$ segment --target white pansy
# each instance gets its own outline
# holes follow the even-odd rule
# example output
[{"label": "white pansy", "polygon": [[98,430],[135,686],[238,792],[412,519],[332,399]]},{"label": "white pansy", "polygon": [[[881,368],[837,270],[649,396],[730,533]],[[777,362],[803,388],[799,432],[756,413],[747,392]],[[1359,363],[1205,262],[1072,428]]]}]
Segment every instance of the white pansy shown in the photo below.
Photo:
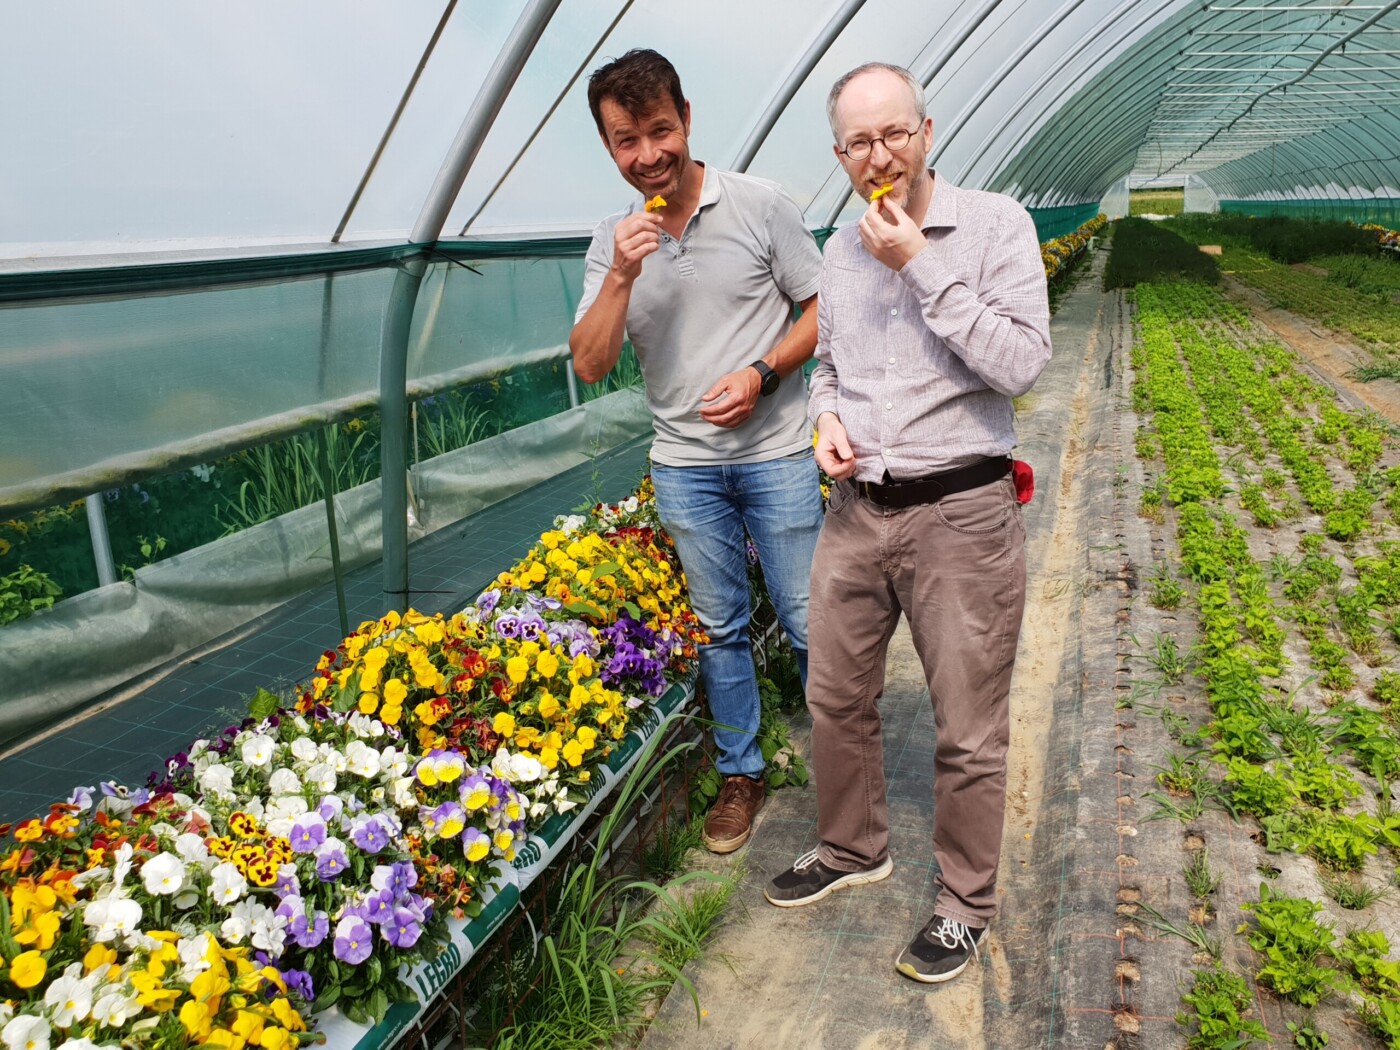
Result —
[{"label": "white pansy", "polygon": [[250,924],[245,916],[235,913],[225,920],[220,927],[220,937],[225,944],[237,946],[241,944],[248,935],[250,928]]},{"label": "white pansy", "polygon": [[196,935],[181,939],[176,945],[180,961],[179,982],[188,983],[205,970],[209,969],[211,964],[206,957],[209,949],[209,933],[201,932]]},{"label": "white pansy", "polygon": [[368,779],[376,776],[380,770],[380,757],[378,751],[360,740],[354,740],[347,746],[346,753],[347,770],[352,774]]},{"label": "white pansy", "polygon": [[554,805],[555,810],[559,813],[566,813],[576,807],[577,803],[571,800],[566,798],[557,800]]},{"label": "white pansy", "polygon": [[310,724],[301,714],[297,714],[292,717],[292,722],[295,728],[300,732],[304,734],[310,731]]},{"label": "white pansy", "polygon": [[408,809],[416,807],[417,801],[413,791],[413,785],[416,780],[412,777],[403,777],[394,780],[391,785],[392,791],[392,801],[394,806],[399,809]]},{"label": "white pansy", "polygon": [[254,947],[268,953],[274,957],[281,955],[286,939],[285,928],[291,920],[288,916],[278,915],[269,908],[262,907],[251,917],[251,940]]},{"label": "white pansy", "polygon": [[[92,989],[88,983],[76,974],[66,972],[50,983],[44,994],[44,1001],[48,1008],[52,1022],[59,1027],[68,1028],[86,1019],[92,1008]],[[76,968],[81,971],[81,963]]]},{"label": "white pansy", "polygon": [[175,849],[178,856],[188,864],[203,864],[209,857],[208,849],[203,836],[192,832],[187,832],[178,836],[175,842]]},{"label": "white pansy", "polygon": [[134,851],[132,844],[128,842],[120,845],[113,853],[114,863],[112,871],[112,877],[114,892],[120,891],[125,879],[131,868]]},{"label": "white pansy", "polygon": [[292,741],[291,750],[294,757],[299,761],[305,763],[310,763],[315,760],[319,752],[314,742],[305,736],[299,736]]},{"label": "white pansy", "polygon": [[289,795],[298,793],[301,789],[301,782],[293,770],[283,767],[274,771],[269,779],[268,786],[269,792],[274,795]]},{"label": "white pansy", "polygon": [[306,784],[325,794],[329,794],[335,790],[337,783],[337,774],[330,764],[323,762],[318,762],[310,767],[306,772],[305,777]]},{"label": "white pansy", "polygon": [[49,1050],[51,1031],[48,1021],[42,1017],[30,1015],[21,1015],[8,1021],[0,1032],[0,1040],[8,1050]]},{"label": "white pansy", "polygon": [[197,779],[206,796],[211,794],[217,797],[227,797],[232,795],[233,775],[233,769],[221,763],[214,763],[198,774]]},{"label": "white pansy", "polygon": [[393,777],[400,777],[406,774],[411,762],[411,758],[407,752],[398,749],[391,745],[384,748],[380,753],[380,768],[386,774]]},{"label": "white pansy", "polygon": [[138,929],[142,916],[142,909],[136,901],[120,896],[110,895],[91,902],[83,913],[84,924],[93,928],[93,940],[103,943],[128,936]]},{"label": "white pansy", "polygon": [[130,1020],[141,1012],[141,1008],[134,994],[126,994],[122,991],[109,991],[98,997],[92,1011],[93,1020],[100,1026],[115,1029],[123,1029]]},{"label": "white pansy", "polygon": [[236,866],[228,862],[221,862],[212,871],[210,894],[214,901],[220,904],[230,904],[238,900],[247,891],[247,882]]},{"label": "white pansy", "polygon": [[167,852],[163,852],[146,861],[140,872],[144,886],[149,893],[159,896],[173,896],[183,887],[185,878],[185,865],[176,855]]},{"label": "white pansy", "polygon": [[276,744],[273,738],[259,733],[255,733],[246,739],[242,744],[240,752],[244,762],[253,767],[262,767],[268,765],[271,761],[275,752]]},{"label": "white pansy", "polygon": [[349,768],[344,754],[335,748],[330,747],[326,747],[323,753],[323,759],[337,773],[343,773]]},{"label": "white pansy", "polygon": [[69,1039],[59,1045],[56,1050],[116,1050],[116,1044],[109,1043],[103,1044],[98,1044],[85,1037],[78,1037]]},{"label": "white pansy", "polygon": [[261,796],[244,799],[242,807],[242,811],[259,823],[263,822],[264,816],[264,804]]},{"label": "white pansy", "polygon": [[304,798],[298,795],[289,795],[273,799],[265,808],[265,822],[268,833],[279,838],[286,838],[290,836],[294,820],[309,810],[309,805]]}]

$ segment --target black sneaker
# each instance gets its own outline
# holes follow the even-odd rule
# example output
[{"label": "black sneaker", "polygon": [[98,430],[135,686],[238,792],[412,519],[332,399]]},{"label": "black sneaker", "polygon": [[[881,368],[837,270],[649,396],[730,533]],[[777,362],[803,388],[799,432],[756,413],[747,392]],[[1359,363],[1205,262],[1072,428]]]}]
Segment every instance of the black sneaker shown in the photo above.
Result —
[{"label": "black sneaker", "polygon": [[965,969],[971,958],[977,957],[980,963],[979,946],[985,934],[985,928],[973,928],[947,917],[935,915],[898,957],[896,967],[899,972],[915,980],[925,983],[940,983],[953,979]]},{"label": "black sneaker", "polygon": [[793,907],[808,904],[822,899],[839,888],[877,882],[889,876],[893,870],[892,859],[888,857],[873,868],[849,872],[833,869],[820,862],[815,849],[800,857],[791,868],[772,879],[763,893],[769,902],[780,907]]}]

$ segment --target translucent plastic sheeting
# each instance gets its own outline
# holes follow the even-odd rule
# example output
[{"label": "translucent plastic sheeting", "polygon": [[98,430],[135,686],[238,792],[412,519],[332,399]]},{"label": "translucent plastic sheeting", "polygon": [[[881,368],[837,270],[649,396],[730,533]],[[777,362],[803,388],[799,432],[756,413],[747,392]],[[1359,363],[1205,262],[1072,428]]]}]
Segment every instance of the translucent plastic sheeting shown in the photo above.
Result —
[{"label": "translucent plastic sheeting", "polygon": [[1188,212],[1213,213],[1221,210],[1219,199],[1210,187],[1199,175],[1191,174],[1186,177],[1184,184],[1183,211]]},{"label": "translucent plastic sheeting", "polygon": [[[0,655],[0,745],[77,712],[88,703],[149,670],[198,647],[333,577],[324,507],[313,505],[136,571],[134,579],[94,590],[64,601],[43,614],[5,626]],[[413,477],[424,515],[414,537],[448,524],[647,432],[650,420],[638,390],[611,394],[577,408],[420,464]],[[367,563],[380,553],[380,485],[376,480],[335,497],[342,563],[348,569]]]},{"label": "translucent plastic sheeting", "polygon": [[[204,448],[216,455],[240,426],[249,445],[259,427],[288,429],[353,413],[378,401],[380,318],[393,284],[393,267],[135,296],[18,303],[0,309],[0,509],[58,501],[120,484],[122,471],[174,469]],[[468,269],[456,262],[434,263],[421,286],[409,347],[409,387],[417,393],[499,371],[543,355],[564,357],[583,272],[579,258],[479,259]]]},{"label": "translucent plastic sheeting", "polygon": [[[0,259],[31,253],[68,254],[150,245],[329,241],[446,5],[444,0],[405,5],[367,0],[250,0],[237,4],[191,4],[176,0],[147,0],[135,7],[78,0],[0,5],[0,137],[6,151],[0,178]],[[410,226],[457,127],[524,1],[506,0],[493,4],[459,3],[454,31],[458,40],[441,94],[421,100],[441,114],[447,131],[410,122],[395,137],[417,174],[398,207],[395,228]]]},{"label": "translucent plastic sheeting", "polygon": [[1129,215],[1130,195],[1128,178],[1124,178],[1113,184],[1104,196],[1100,202],[1100,210],[1110,219],[1115,219]]}]

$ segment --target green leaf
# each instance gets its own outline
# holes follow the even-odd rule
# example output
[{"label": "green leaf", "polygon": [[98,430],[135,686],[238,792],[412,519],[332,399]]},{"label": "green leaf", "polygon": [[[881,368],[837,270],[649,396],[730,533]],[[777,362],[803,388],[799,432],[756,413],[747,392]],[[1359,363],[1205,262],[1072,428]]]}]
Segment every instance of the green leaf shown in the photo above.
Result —
[{"label": "green leaf", "polygon": [[591,616],[596,619],[603,619],[605,615],[599,607],[591,603],[581,600],[577,600],[563,605],[564,609],[569,612],[581,615]]},{"label": "green leaf", "polygon": [[591,578],[595,580],[605,576],[614,574],[619,570],[620,566],[614,562],[605,562],[591,568]]},{"label": "green leaf", "polygon": [[278,697],[266,689],[260,687],[255,694],[249,701],[248,710],[250,717],[261,720],[270,716],[280,707],[280,701]]},{"label": "green leaf", "polygon": [[389,999],[383,987],[375,987],[371,993],[366,1004],[368,1011],[376,1024],[382,1022],[388,1009]]}]

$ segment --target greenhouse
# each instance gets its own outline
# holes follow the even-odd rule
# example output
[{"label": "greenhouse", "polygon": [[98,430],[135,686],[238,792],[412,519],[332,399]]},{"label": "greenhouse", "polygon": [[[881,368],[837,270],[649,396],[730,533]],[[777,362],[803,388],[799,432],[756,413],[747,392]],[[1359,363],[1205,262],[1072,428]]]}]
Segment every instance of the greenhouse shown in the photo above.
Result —
[{"label": "greenhouse", "polygon": [[5,1050],[596,1048],[1400,1047],[1400,0],[1168,0],[1028,2],[546,0],[113,5],[59,0],[0,14],[0,845],[0,1038]]}]

